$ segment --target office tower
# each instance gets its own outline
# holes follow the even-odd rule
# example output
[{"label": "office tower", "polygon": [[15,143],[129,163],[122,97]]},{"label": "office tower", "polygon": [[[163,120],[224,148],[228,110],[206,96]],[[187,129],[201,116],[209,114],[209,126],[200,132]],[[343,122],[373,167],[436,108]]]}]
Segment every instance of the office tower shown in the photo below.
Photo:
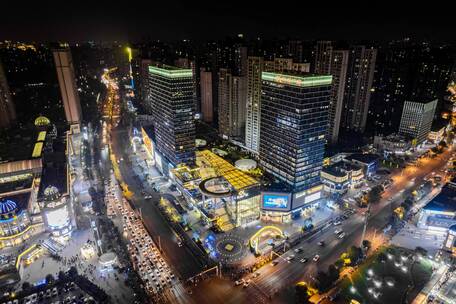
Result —
[{"label": "office tower", "polygon": [[446,88],[451,76],[451,69],[453,65],[453,48],[445,44],[432,44],[420,42],[415,42],[409,39],[398,40],[379,47],[371,102],[369,121],[370,133],[378,135],[387,135],[398,131],[400,124],[402,111],[406,100],[424,100],[443,99],[446,92]]},{"label": "office tower", "polygon": [[289,186],[292,192],[297,192],[317,186],[320,182],[320,173],[324,156],[325,136],[327,131],[329,103],[331,96],[331,88],[332,76],[310,76],[306,75],[298,76],[276,73],[262,72],[262,81],[261,120],[260,145],[260,161],[264,169]]},{"label": "office tower", "polygon": [[140,59],[139,70],[139,75],[138,80],[135,80],[136,84],[136,90],[139,94],[138,93],[138,98],[140,102],[145,108],[147,112],[151,113],[151,109],[149,108],[148,110],[147,105],[150,104],[145,101],[148,97],[148,76],[149,72],[148,69],[152,62],[150,59]]},{"label": "office tower", "polygon": [[337,143],[338,139],[342,112],[346,78],[349,52],[345,50],[334,50],[330,41],[318,41],[316,48],[315,63],[314,67],[315,73],[322,74],[329,74],[333,76],[332,89],[329,114],[329,125],[327,137],[327,141],[332,144]]},{"label": "office tower", "polygon": [[432,124],[437,104],[437,99],[427,102],[421,102],[405,101],[400,124],[399,133],[402,135],[407,136],[415,140],[415,144],[420,144],[425,141],[431,129]]},{"label": "office tower", "polygon": [[290,56],[294,62],[301,63],[302,63],[304,59],[303,50],[303,45],[302,41],[298,40],[292,40],[288,42],[288,56]]},{"label": "office tower", "polygon": [[332,84],[332,88],[329,112],[329,124],[327,140],[332,144],[336,144],[338,140],[342,112],[346,77],[347,71],[348,57],[349,55],[347,50],[333,50],[331,56],[330,73],[333,78]]},{"label": "office tower", "polygon": [[331,74],[330,73],[330,69],[332,60],[332,54],[333,48],[331,44],[331,41],[318,41],[316,47],[314,67],[314,72],[318,74],[327,75]]},{"label": "office tower", "polygon": [[232,98],[232,76],[228,69],[220,69],[218,75],[218,126],[219,134],[227,138],[229,137],[231,132],[230,125],[230,120],[229,113],[230,105]]},{"label": "office tower", "polygon": [[234,61],[235,74],[238,76],[245,76],[247,73],[247,59],[248,55],[247,54],[248,50],[247,47],[243,46],[236,46],[235,48]]},{"label": "office tower", "polygon": [[75,75],[74,70],[71,53],[69,48],[62,48],[53,50],[54,61],[55,63],[60,90],[65,112],[66,117],[68,124],[79,123],[82,121],[82,114],[80,102],[79,97],[77,90]]},{"label": "office tower", "polygon": [[283,72],[290,72],[305,73],[310,71],[310,64],[308,63],[297,63],[293,62],[293,59],[289,58],[274,58],[274,60],[268,61],[264,61],[264,71],[270,72],[274,72],[278,73]]},{"label": "office tower", "polygon": [[0,60],[0,128],[9,128],[15,120],[16,118],[15,108],[13,102],[9,88],[4,70]]},{"label": "office tower", "polygon": [[260,130],[260,120],[261,98],[261,76],[263,64],[263,57],[248,57],[247,90],[246,120],[246,127],[245,144],[247,148],[258,153],[259,148]]},{"label": "office tower", "polygon": [[204,122],[209,123],[213,122],[213,99],[212,76],[212,71],[207,71],[201,68],[200,76],[201,98],[201,106],[202,118]]},{"label": "office tower", "polygon": [[365,130],[372,86],[377,52],[376,49],[371,48],[367,48],[364,46],[354,46],[350,48],[348,63],[344,101],[344,106],[342,116],[342,126],[347,129],[362,133]]},{"label": "office tower", "polygon": [[195,135],[194,112],[194,99],[193,74],[191,69],[183,69],[165,65],[149,65],[149,91],[148,101],[153,112],[156,142],[156,147],[173,167],[181,163],[194,164]]},{"label": "office tower", "polygon": [[244,141],[245,123],[247,92],[247,78],[240,76],[233,76],[228,69],[220,69],[219,72],[218,98],[219,104],[218,110],[219,124],[219,134],[223,137]]}]

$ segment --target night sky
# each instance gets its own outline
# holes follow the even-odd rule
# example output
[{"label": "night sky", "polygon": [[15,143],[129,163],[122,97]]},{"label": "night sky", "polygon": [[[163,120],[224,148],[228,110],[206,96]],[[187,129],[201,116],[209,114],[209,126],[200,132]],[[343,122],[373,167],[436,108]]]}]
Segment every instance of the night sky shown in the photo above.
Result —
[{"label": "night sky", "polygon": [[394,1],[323,1],[319,0],[283,1],[246,1],[232,0],[196,1],[150,0],[146,2],[128,0],[107,2],[94,0],[89,4],[84,4],[80,1],[34,1],[29,4],[9,0],[3,6],[0,21],[0,39],[47,41],[63,40],[72,42],[86,40],[137,40],[143,38],[174,40],[179,39],[219,39],[242,32],[250,37],[320,39],[386,39],[408,37],[417,38],[454,40],[455,19],[451,15],[453,5],[438,1],[411,1],[407,4],[400,0]]}]

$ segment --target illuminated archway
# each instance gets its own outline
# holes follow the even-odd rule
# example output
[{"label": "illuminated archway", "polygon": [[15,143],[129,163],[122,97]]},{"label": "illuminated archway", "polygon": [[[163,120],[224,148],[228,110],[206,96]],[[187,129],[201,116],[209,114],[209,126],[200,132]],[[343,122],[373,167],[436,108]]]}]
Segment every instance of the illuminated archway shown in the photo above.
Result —
[{"label": "illuminated archway", "polygon": [[279,228],[275,226],[265,226],[261,228],[258,231],[252,235],[249,241],[249,243],[250,247],[254,249],[255,252],[258,252],[258,246],[260,238],[263,234],[264,232],[269,231],[274,232],[278,235],[282,237],[284,237],[285,236],[282,230]]}]

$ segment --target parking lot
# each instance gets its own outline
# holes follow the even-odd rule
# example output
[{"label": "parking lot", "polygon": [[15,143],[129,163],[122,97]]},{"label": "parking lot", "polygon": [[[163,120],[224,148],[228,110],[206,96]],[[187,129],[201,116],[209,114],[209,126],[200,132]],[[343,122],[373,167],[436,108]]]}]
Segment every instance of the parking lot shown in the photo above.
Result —
[{"label": "parking lot", "polygon": [[60,285],[62,286],[51,287],[47,289],[31,294],[21,299],[17,299],[1,303],[4,304],[26,304],[41,303],[56,304],[85,303],[96,303],[93,297],[89,295],[78,287],[74,282],[68,282],[66,283]]}]

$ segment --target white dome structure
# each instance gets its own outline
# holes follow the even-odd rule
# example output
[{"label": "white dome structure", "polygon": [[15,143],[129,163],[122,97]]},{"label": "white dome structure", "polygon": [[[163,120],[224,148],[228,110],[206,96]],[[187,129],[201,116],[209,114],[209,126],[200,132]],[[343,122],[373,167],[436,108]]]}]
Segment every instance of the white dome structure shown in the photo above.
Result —
[{"label": "white dome structure", "polygon": [[241,159],[235,162],[235,167],[240,170],[245,171],[251,170],[257,168],[257,163],[255,160],[251,159]]}]

